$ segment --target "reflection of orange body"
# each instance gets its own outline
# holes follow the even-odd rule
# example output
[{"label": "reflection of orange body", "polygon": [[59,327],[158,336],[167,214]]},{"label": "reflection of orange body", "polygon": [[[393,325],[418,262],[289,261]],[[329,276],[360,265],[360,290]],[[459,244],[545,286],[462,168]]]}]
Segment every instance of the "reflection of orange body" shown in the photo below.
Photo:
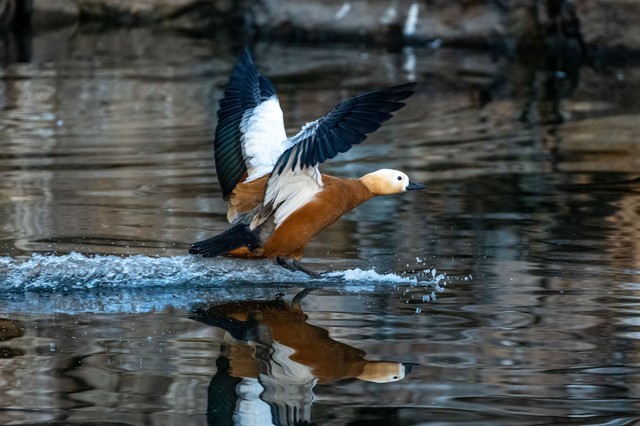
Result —
[{"label": "reflection of orange body", "polygon": [[321,383],[329,382],[348,378],[354,378],[375,382],[388,382],[403,379],[408,366],[398,362],[376,361],[366,361],[364,351],[332,339],[327,330],[307,323],[307,316],[302,311],[298,303],[289,304],[279,298],[273,301],[253,301],[237,302],[211,307],[200,314],[204,317],[211,317],[232,319],[248,325],[257,330],[258,340],[268,339],[272,342],[260,341],[239,340],[226,336],[228,346],[227,350],[231,366],[231,375],[238,377],[257,377],[260,368],[255,357],[255,344],[270,346],[279,345],[292,349],[289,359],[310,369],[310,373]]}]

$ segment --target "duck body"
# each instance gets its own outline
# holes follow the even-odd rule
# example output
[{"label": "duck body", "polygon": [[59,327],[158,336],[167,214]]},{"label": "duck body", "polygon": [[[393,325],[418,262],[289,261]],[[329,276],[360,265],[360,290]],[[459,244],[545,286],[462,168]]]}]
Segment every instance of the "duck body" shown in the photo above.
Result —
[{"label": "duck body", "polygon": [[[358,179],[346,179],[322,174],[323,189],[319,192],[308,202],[298,209],[294,211],[276,228],[264,238],[259,247],[253,250],[246,246],[227,252],[225,256],[241,258],[279,258],[300,260],[307,243],[323,230],[335,222],[346,213],[374,196],[368,188]],[[260,230],[258,230],[256,235],[259,239]]]},{"label": "duck body", "polygon": [[[317,275],[299,264],[307,243],[320,232],[357,206],[377,195],[389,195],[425,187],[410,181],[406,174],[395,170],[383,169],[366,175],[359,179],[348,179],[321,174],[318,165],[366,139],[366,135],[374,131],[396,111],[405,105],[400,101],[413,94],[413,83],[365,92],[339,104],[323,117],[307,124],[293,138],[286,138],[282,116],[275,89],[267,79],[259,75],[249,53],[245,50],[233,71],[224,97],[220,102],[214,147],[217,174],[224,198],[228,203],[227,219],[233,226],[221,234],[191,245],[190,253],[207,257],[224,256],[250,259],[275,258],[280,265],[288,269],[301,271],[313,276]],[[293,266],[286,261],[293,260]]]},{"label": "duck body", "polygon": [[[366,353],[362,350],[333,339],[326,329],[309,323],[307,315],[303,312],[300,302],[311,289],[305,289],[296,295],[291,303],[284,301],[280,295],[274,300],[237,301],[218,305],[205,306],[191,313],[190,317],[209,325],[223,328],[232,339],[225,338],[227,343],[234,344],[238,347],[249,342],[270,347],[287,347],[287,356],[279,358],[270,353],[270,357],[277,358],[290,364],[295,363],[308,367],[310,374],[322,384],[352,378],[381,383],[401,380],[411,369],[411,364],[389,361],[372,361],[366,359]],[[233,374],[242,377],[257,377],[260,370],[256,365],[259,361],[253,352],[235,350],[233,354],[238,355],[231,361],[234,367]],[[301,370],[294,367],[288,369],[289,373]],[[267,367],[266,371],[274,371]]]}]

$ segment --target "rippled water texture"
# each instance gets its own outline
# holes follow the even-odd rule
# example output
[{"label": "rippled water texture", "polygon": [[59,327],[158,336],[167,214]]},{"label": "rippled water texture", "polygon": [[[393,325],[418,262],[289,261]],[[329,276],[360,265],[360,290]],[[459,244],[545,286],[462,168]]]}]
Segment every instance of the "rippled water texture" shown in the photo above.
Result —
[{"label": "rippled water texture", "polygon": [[640,97],[640,70],[634,66],[595,65],[578,67],[548,58],[509,59],[478,51],[408,48],[397,52],[342,46],[289,46],[261,43],[251,47],[260,69],[277,85],[289,134],[322,114],[340,100],[366,89],[416,80],[420,85],[406,107],[362,145],[322,166],[324,173],[355,177],[378,168],[400,168],[428,189],[367,202],[311,242],[304,257],[309,268],[339,271],[319,281],[286,271],[272,263],[195,258],[185,253],[189,243],[226,229],[225,207],[216,180],[211,149],[216,107],[237,51],[223,35],[201,38],[144,29],[96,33],[83,29],[64,29],[36,36],[17,59],[6,49],[0,88],[0,424],[63,422],[67,423],[170,424],[289,424],[306,420],[316,424],[632,424],[640,419],[640,315]]}]

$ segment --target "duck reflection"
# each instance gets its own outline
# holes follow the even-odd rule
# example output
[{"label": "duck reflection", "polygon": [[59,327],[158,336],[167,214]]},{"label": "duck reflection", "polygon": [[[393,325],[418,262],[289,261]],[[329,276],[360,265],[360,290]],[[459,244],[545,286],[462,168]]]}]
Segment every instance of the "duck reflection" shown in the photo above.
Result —
[{"label": "duck reflection", "polygon": [[195,308],[189,316],[206,324],[226,330],[220,356],[216,361],[217,371],[211,381],[208,391],[208,424],[262,425],[266,424],[287,425],[302,425],[310,423],[314,385],[352,378],[379,383],[402,380],[415,364],[385,361],[368,361],[364,351],[332,339],[326,329],[306,323],[308,317],[302,311],[300,301],[312,290],[306,289],[296,295],[290,304],[280,295],[269,301],[245,301]]}]

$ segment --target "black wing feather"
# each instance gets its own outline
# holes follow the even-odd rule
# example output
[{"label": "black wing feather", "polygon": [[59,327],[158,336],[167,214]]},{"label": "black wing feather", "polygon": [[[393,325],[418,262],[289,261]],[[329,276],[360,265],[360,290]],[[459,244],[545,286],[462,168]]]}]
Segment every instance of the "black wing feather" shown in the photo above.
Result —
[{"label": "black wing feather", "polygon": [[[409,83],[397,86],[365,92],[339,104],[328,113],[317,121],[315,131],[311,132],[303,130],[293,139],[294,145],[285,151],[279,159],[274,170],[280,175],[289,165],[293,171],[298,164],[302,167],[313,167],[346,151],[365,140],[368,134],[374,132],[386,121],[392,117],[391,113],[400,109],[405,105],[402,101],[413,94],[416,83]],[[293,160],[289,163],[293,155]]]},{"label": "black wing feather", "polygon": [[235,65],[224,93],[224,97],[219,101],[218,122],[215,133],[214,148],[215,163],[218,180],[222,189],[224,199],[227,200],[235,187],[247,170],[241,144],[242,136],[240,125],[243,116],[246,111],[256,107],[260,102],[269,98],[276,94],[275,88],[269,80],[259,75],[248,49],[245,49]]}]

